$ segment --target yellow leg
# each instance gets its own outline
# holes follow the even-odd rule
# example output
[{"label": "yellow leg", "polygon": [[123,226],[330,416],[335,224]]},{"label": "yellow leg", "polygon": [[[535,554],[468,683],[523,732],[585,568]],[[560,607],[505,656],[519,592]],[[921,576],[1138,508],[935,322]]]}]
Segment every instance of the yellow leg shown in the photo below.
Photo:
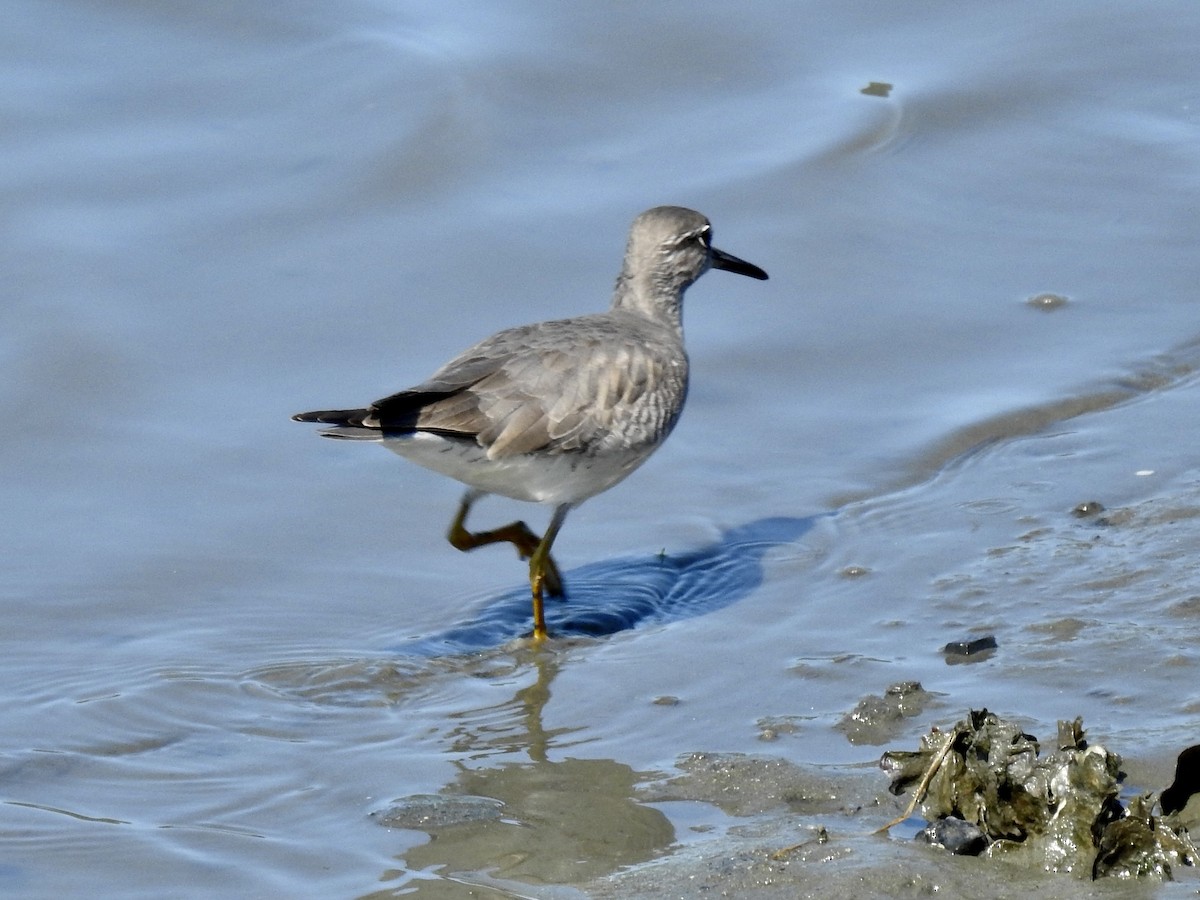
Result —
[{"label": "yellow leg", "polygon": [[570,506],[565,504],[557,507],[544,535],[530,556],[530,580],[532,596],[534,625],[533,636],[534,641],[546,640],[547,634],[543,604],[543,586],[548,580],[548,575],[551,570],[557,577],[557,570],[550,555],[550,549],[564,521]]},{"label": "yellow leg", "polygon": [[[492,530],[481,532],[469,532],[465,526],[465,520],[473,502],[480,495],[469,491],[464,496],[446,538],[456,549],[467,551],[493,543],[512,543],[521,559],[530,559],[542,542],[542,538],[533,533],[523,521],[516,521]],[[557,566],[552,558],[548,558],[544,579],[545,590],[552,597],[561,597],[564,593],[561,577]]]},{"label": "yellow leg", "polygon": [[545,620],[543,597],[543,589],[544,575],[540,572],[536,574],[531,573],[530,579],[532,598],[533,617],[534,625],[532,635],[534,642],[540,642],[546,639],[548,635]]},{"label": "yellow leg", "polygon": [[499,528],[482,532],[471,532],[466,529],[465,521],[473,502],[480,495],[469,490],[464,496],[447,535],[449,542],[457,549],[467,551],[492,543],[512,543],[522,559],[530,559],[530,580],[534,611],[534,637],[540,639],[546,636],[543,606],[543,593],[560,598],[564,592],[560,572],[549,551],[568,510],[568,506],[558,507],[544,536],[539,538],[523,521],[513,522]]}]

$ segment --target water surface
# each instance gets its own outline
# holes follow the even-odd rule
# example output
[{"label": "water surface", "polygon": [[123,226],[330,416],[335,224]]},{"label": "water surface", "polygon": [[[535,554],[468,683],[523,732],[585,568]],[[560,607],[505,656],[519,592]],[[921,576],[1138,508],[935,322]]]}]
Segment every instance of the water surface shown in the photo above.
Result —
[{"label": "water surface", "polygon": [[[1196,193],[1200,183],[1200,10],[1189,3],[951,5],[781,4],[577,10],[524,4],[213,4],[192,8],[15,2],[4,34],[0,341],[4,528],[0,889],[16,894],[361,896],[375,891],[457,896],[483,872],[539,897],[723,833],[732,819],[708,803],[638,803],[634,792],[691,751],[763,752],[844,773],[883,749],[851,745],[833,726],[862,696],[914,678],[943,699],[897,741],[981,706],[1027,718],[1039,734],[1074,716],[1125,756],[1141,785],[1160,788],[1198,724],[1197,515]],[[631,481],[573,512],[555,551],[594,619],[538,655],[508,643],[523,631],[523,567],[505,547],[461,555],[444,542],[458,487],[373,448],[324,442],[287,418],[300,409],[363,403],[419,380],[467,344],[503,326],[604,308],[631,217],[660,202],[694,206],[713,219],[718,245],[769,270],[767,284],[710,273],[687,296],[693,391],[676,435]],[[454,794],[503,800],[508,825],[455,841],[380,822],[405,797]],[[981,664],[947,666],[946,641],[994,633],[999,651]],[[488,499],[472,522],[545,521],[541,511]],[[770,745],[760,741],[764,719],[796,725]],[[1070,515],[1085,500],[1106,506],[1104,521]],[[1051,308],[1027,302],[1049,292],[1067,301]],[[605,837],[636,820],[628,843]],[[584,808],[593,827],[567,829]]]}]

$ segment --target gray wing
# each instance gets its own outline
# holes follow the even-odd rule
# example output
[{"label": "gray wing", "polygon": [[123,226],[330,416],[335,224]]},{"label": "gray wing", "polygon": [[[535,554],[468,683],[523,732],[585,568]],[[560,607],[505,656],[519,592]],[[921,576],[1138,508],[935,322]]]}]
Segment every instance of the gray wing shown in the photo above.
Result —
[{"label": "gray wing", "polygon": [[570,452],[611,442],[632,445],[658,442],[674,424],[686,393],[687,361],[680,342],[672,335],[631,333],[629,327],[615,328],[605,318],[553,321],[502,332],[478,344],[438,370],[427,382],[374,403],[363,424],[394,432],[426,431],[477,440],[492,459],[532,452]]}]

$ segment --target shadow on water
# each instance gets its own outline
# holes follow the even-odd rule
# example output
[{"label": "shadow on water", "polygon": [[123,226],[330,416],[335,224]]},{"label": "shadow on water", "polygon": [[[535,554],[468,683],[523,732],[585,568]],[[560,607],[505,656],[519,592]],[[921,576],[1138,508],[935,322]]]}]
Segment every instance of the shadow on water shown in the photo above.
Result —
[{"label": "shadow on water", "polygon": [[[762,583],[762,557],[770,548],[796,540],[813,526],[814,518],[775,517],[760,520],[728,530],[718,542],[683,554],[609,560],[583,566],[565,574],[567,600],[546,600],[546,618],[551,635],[562,637],[596,637],[610,635],[642,625],[673,621],[712,612],[742,599]],[[532,631],[532,613],[528,587],[523,584],[487,604],[472,620],[453,626],[442,633],[391,648],[396,652],[424,656],[470,652],[496,647]]]},{"label": "shadow on water", "polygon": [[[591,638],[607,636],[642,625],[670,622],[718,610],[747,597],[763,580],[763,557],[771,548],[794,542],[812,528],[816,518],[775,518],[759,520],[730,530],[712,544],[686,553],[610,560],[587,565],[565,573],[569,599],[546,602],[548,627],[554,638]],[[532,612],[528,586],[521,585],[485,604],[473,618],[431,636],[417,636],[384,649],[387,657],[350,657],[322,661],[309,658],[272,664],[246,674],[249,679],[273,690],[317,703],[351,705],[406,702],[434,688],[440,674],[472,672],[488,678],[499,670],[509,676],[528,662],[521,652],[513,658],[510,643],[532,631]]]}]

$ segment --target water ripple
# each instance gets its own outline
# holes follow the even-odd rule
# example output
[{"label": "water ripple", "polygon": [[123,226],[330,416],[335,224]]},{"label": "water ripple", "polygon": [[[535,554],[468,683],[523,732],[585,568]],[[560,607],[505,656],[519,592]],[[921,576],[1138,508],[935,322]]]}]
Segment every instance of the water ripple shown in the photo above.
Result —
[{"label": "water ripple", "polygon": [[[716,543],[682,554],[608,560],[581,567],[566,574],[568,596],[566,601],[547,601],[546,620],[551,634],[561,637],[596,637],[610,635],[639,626],[668,622],[715,611],[743,599],[762,582],[762,557],[770,548],[796,540],[812,527],[814,518],[766,518],[728,530]],[[497,646],[531,632],[532,616],[528,587],[517,587],[488,604],[470,621],[456,625],[439,634],[395,649],[408,654],[428,656],[475,651]]]}]

